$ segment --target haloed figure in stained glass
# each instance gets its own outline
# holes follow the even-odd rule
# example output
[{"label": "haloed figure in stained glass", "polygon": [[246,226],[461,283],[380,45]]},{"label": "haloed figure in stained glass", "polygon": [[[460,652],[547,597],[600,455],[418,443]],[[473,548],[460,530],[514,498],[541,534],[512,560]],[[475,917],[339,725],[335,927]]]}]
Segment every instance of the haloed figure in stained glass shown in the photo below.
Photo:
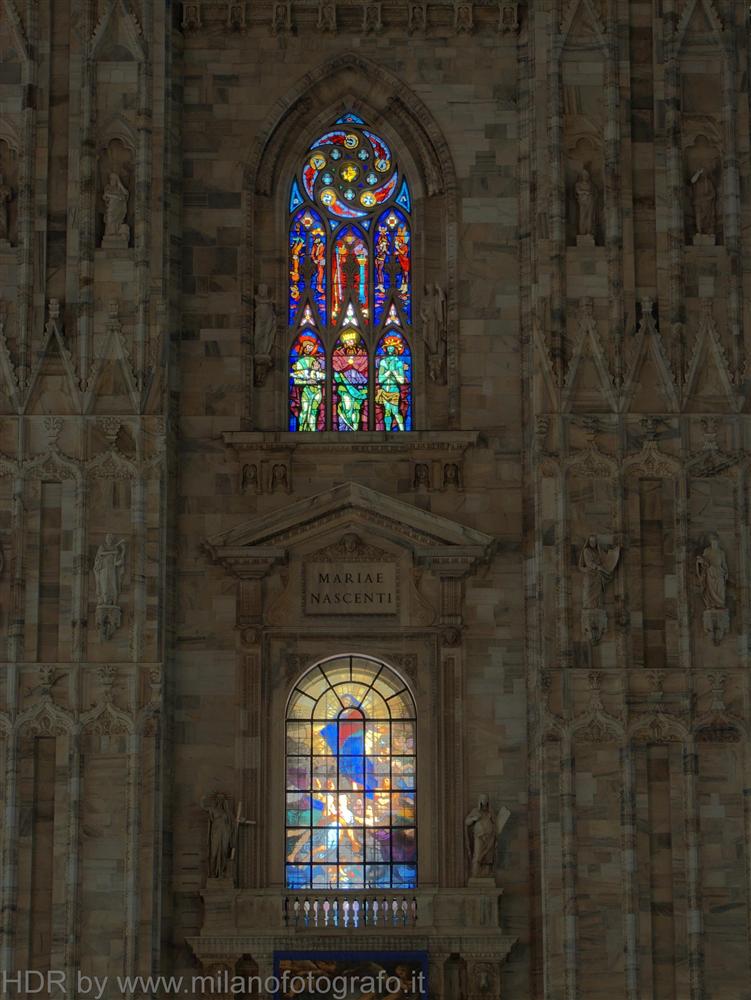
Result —
[{"label": "haloed figure in stained glass", "polygon": [[404,359],[405,346],[402,337],[398,335],[384,337],[383,345],[386,354],[379,354],[376,359],[376,403],[383,407],[383,421],[385,430],[405,430],[405,420],[401,411],[402,401],[402,389],[409,385],[409,373],[408,360]]},{"label": "haloed figure in stained glass", "polygon": [[300,334],[292,352],[293,357],[290,376],[291,388],[291,407],[293,424],[290,429],[301,431],[315,431],[319,429],[319,423],[322,415],[323,387],[326,377],[322,346],[318,338],[312,335]]},{"label": "haloed figure in stained glass", "polygon": [[336,429],[343,431],[356,431],[367,425],[368,374],[368,354],[357,330],[349,329],[342,333],[339,344],[333,354],[333,362],[335,389],[335,415]]},{"label": "haloed figure in stained glass", "polygon": [[[289,211],[290,430],[333,430],[345,432],[369,430],[411,431],[413,419],[411,355],[407,338],[412,323],[411,195],[409,186],[388,142],[371,130],[360,116],[347,111],[310,144],[290,189]],[[299,339],[303,333],[314,338],[315,346],[306,345]]]}]

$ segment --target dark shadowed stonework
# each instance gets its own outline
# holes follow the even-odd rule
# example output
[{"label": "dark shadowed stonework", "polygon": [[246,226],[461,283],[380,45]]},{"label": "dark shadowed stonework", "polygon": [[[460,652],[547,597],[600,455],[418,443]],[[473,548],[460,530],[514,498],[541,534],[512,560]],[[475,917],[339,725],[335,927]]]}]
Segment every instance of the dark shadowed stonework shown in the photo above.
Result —
[{"label": "dark shadowed stonework", "polygon": [[[748,4],[729,0],[382,0],[199,0],[0,0],[0,812],[0,968],[107,975],[106,1000],[124,995],[113,977],[148,973],[270,975],[278,952],[426,952],[432,1000],[750,1000],[751,976],[749,369],[746,353],[751,324]],[[288,326],[289,188],[314,139],[346,113],[362,117],[390,146],[411,186],[412,312],[412,431],[290,432],[287,360],[297,332]],[[291,691],[312,666],[336,656],[375,658],[410,689],[417,721],[417,889],[285,887],[285,716]]]}]

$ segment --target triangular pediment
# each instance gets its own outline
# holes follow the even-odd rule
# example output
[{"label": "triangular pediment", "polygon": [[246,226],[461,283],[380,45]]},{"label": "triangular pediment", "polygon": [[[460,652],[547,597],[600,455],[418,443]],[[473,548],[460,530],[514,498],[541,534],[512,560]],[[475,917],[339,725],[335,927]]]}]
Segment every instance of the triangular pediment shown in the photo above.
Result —
[{"label": "triangular pediment", "polygon": [[380,541],[411,550],[416,561],[427,566],[440,566],[447,575],[461,575],[488,558],[492,551],[494,539],[488,535],[361,485],[349,482],[330,490],[296,502],[216,535],[207,540],[206,547],[213,558],[241,576],[256,573],[265,562],[270,566],[285,559],[289,550],[302,549],[310,552],[310,544],[320,537],[322,546],[335,534],[353,532],[368,540],[368,544],[378,547]]}]

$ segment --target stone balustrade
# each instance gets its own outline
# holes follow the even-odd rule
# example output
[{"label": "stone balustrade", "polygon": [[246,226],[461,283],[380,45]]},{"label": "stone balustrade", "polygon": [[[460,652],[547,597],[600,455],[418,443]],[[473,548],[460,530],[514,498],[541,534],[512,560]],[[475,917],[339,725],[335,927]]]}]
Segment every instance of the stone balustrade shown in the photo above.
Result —
[{"label": "stone balustrade", "polygon": [[328,928],[337,930],[374,928],[380,931],[395,928],[418,927],[418,899],[414,894],[404,895],[389,893],[379,895],[371,891],[360,893],[291,893],[284,899],[284,916],[285,926],[298,929],[324,930]]}]

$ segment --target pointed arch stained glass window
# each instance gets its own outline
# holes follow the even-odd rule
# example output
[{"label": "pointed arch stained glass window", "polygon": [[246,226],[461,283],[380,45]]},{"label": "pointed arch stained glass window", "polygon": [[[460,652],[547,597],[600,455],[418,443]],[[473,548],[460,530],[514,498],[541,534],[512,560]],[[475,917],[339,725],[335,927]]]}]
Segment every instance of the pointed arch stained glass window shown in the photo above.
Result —
[{"label": "pointed arch stained glass window", "polygon": [[388,667],[373,659],[345,656],[325,661],[308,672],[296,685],[288,703],[286,726],[286,884],[289,889],[316,888],[326,889],[415,888],[417,884],[416,803],[416,723],[414,702],[404,682]]},{"label": "pointed arch stained glass window", "polygon": [[412,430],[413,423],[412,358],[408,337],[412,321],[412,199],[409,184],[388,142],[370,128],[360,116],[348,111],[312,142],[291,185],[289,201],[289,428],[296,431]]}]

